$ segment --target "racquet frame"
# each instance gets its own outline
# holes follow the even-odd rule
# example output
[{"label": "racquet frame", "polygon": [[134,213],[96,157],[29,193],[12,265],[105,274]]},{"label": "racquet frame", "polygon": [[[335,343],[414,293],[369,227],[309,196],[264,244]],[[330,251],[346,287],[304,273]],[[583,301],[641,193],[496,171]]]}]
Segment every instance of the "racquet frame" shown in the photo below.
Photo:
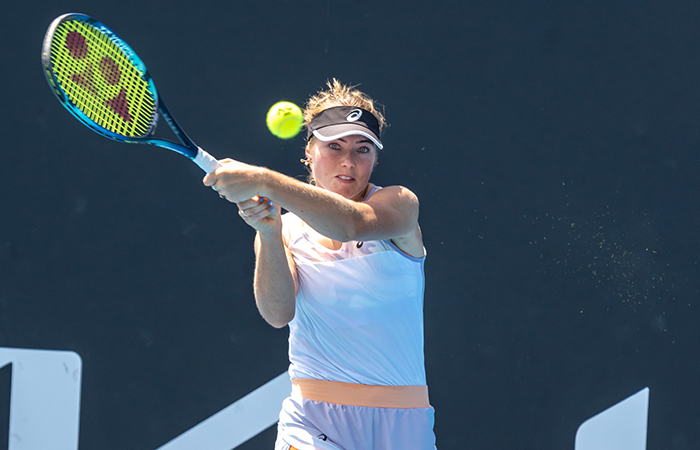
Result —
[{"label": "racquet frame", "polygon": [[[53,20],[46,33],[42,48],[42,62],[47,80],[57,98],[70,113],[85,125],[94,131],[108,138],[125,143],[136,143],[153,145],[177,152],[191,159],[209,174],[221,166],[218,161],[195,144],[184,131],[169,111],[155,87],[154,83],[144,63],[127,43],[109,28],[100,22],[86,15],[77,13],[68,13],[60,16]],[[54,69],[52,47],[56,33],[60,26],[69,21],[78,21],[96,30],[103,35],[121,51],[137,72],[154,101],[152,116],[148,127],[141,136],[129,136],[112,131],[102,126],[88,116],[68,95]],[[159,113],[165,120],[180,142],[179,144],[171,141],[154,137]]]}]

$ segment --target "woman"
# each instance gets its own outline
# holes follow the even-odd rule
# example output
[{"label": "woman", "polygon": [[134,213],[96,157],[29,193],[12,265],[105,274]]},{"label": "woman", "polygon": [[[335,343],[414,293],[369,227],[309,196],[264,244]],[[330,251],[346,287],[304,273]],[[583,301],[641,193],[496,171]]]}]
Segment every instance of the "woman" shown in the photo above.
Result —
[{"label": "woman", "polygon": [[[307,102],[304,113],[308,141],[303,161],[311,173],[309,184],[263,168],[225,159],[223,167],[204,178],[204,183],[238,206],[241,218],[256,231],[255,299],[262,317],[274,327],[290,326],[289,352],[293,394],[283,403],[275,449],[435,449],[434,412],[428,400],[423,353],[423,263],[425,255],[418,221],[419,203],[412,191],[400,186],[380,188],[368,182],[382,145],[380,135],[386,121],[369,96],[335,80]],[[290,212],[281,216],[281,208]]]}]

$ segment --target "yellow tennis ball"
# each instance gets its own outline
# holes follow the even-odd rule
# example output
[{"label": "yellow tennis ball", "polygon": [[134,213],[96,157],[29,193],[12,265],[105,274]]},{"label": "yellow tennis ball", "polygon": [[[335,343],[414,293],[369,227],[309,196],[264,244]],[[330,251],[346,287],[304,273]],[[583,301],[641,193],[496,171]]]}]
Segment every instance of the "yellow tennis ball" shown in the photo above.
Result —
[{"label": "yellow tennis ball", "polygon": [[266,122],[269,129],[272,134],[282,139],[290,139],[297,135],[301,130],[303,122],[303,115],[301,109],[293,103],[285,101],[281,101],[273,105],[268,112]]}]

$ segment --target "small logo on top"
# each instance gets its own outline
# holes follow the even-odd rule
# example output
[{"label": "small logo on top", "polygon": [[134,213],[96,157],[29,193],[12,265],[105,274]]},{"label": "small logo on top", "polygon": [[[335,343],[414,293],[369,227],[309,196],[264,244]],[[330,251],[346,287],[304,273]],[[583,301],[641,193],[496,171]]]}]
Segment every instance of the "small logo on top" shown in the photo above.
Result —
[{"label": "small logo on top", "polygon": [[357,108],[351,111],[346,118],[347,121],[352,122],[356,121],[360,118],[362,114],[362,110]]}]

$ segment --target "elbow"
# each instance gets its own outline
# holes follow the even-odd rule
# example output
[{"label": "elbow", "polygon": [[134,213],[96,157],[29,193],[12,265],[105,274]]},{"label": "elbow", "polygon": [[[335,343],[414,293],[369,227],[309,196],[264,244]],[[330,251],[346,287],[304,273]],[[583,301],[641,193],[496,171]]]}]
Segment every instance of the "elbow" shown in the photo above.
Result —
[{"label": "elbow", "polygon": [[343,224],[345,225],[341,230],[340,228],[336,230],[332,233],[330,233],[326,236],[336,241],[343,242],[347,242],[357,240],[359,234],[354,228],[347,224]]},{"label": "elbow", "polygon": [[258,302],[258,309],[263,319],[271,326],[278,329],[285,327],[290,322],[295,318],[295,302],[293,298],[291,301],[282,303],[271,304],[263,302]]},{"label": "elbow", "polygon": [[351,218],[350,220],[345,221],[344,226],[338,230],[338,235],[334,239],[341,242],[347,242],[352,241],[359,240],[362,236],[363,225],[365,224],[365,218],[361,216]]},{"label": "elbow", "polygon": [[352,232],[348,230],[341,233],[334,238],[334,240],[345,243],[346,242],[357,240],[358,239],[356,239],[358,235],[356,232]]},{"label": "elbow", "polygon": [[288,325],[294,317],[293,313],[290,315],[271,317],[264,317],[264,318],[268,324],[277,329],[280,329]]},{"label": "elbow", "polygon": [[260,286],[257,282],[254,287],[254,293],[257,309],[262,318],[270,325],[275,328],[282,328],[294,319],[296,307],[296,296],[286,292],[290,289],[283,289],[282,292],[272,293],[261,291]]}]

